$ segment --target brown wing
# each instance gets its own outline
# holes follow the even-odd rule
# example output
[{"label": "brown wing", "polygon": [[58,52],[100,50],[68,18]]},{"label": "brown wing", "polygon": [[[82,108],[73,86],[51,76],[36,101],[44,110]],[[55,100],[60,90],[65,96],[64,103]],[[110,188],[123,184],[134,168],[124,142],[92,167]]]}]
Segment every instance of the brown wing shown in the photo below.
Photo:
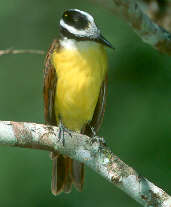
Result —
[{"label": "brown wing", "polygon": [[84,131],[82,132],[85,134],[89,136],[92,136],[93,134],[91,127],[93,128],[96,133],[98,132],[100,128],[103,121],[105,109],[106,102],[107,86],[107,73],[104,81],[101,87],[99,96],[98,100],[94,113],[93,117],[90,123],[87,124]]},{"label": "brown wing", "polygon": [[56,121],[55,113],[54,108],[54,104],[56,88],[57,80],[56,72],[54,67],[51,63],[51,56],[54,50],[59,47],[59,44],[57,40],[55,39],[51,45],[50,49],[49,49],[45,59],[44,79],[44,86],[43,90],[44,98],[44,110],[45,122],[46,124],[55,125],[57,124]]}]

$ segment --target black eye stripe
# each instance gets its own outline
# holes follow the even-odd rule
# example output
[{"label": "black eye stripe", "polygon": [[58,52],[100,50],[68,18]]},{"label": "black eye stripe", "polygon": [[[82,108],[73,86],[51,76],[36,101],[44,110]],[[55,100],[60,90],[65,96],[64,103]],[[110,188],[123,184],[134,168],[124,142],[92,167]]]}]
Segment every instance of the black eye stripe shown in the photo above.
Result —
[{"label": "black eye stripe", "polygon": [[63,18],[63,19],[65,23],[74,27],[77,29],[84,29],[88,27],[89,22],[86,16],[76,11],[66,11],[65,13],[64,11]]}]

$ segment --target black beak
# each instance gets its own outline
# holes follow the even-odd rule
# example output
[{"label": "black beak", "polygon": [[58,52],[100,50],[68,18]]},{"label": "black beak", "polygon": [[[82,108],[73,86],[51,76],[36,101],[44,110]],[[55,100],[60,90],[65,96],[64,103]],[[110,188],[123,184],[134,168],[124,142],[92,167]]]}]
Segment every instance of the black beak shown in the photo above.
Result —
[{"label": "black beak", "polygon": [[100,34],[99,37],[97,37],[96,41],[112,49],[115,49],[109,41],[107,40]]}]

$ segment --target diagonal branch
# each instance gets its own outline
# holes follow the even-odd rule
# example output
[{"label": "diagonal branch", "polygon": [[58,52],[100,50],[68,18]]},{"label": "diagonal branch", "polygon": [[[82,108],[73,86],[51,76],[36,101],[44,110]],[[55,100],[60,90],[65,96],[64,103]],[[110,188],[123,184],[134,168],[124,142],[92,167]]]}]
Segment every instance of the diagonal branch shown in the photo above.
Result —
[{"label": "diagonal branch", "polygon": [[114,14],[118,13],[123,17],[139,36],[144,42],[150,45],[158,50],[171,56],[171,34],[163,28],[154,23],[141,9],[138,3],[138,1],[134,0],[113,0],[113,6],[112,4],[112,0],[90,0],[97,3],[103,6],[105,6],[106,9],[110,10]]},{"label": "diagonal branch", "polygon": [[171,1],[169,0],[137,0],[141,3],[140,4],[147,14],[154,22],[168,30],[170,33],[171,31]]},{"label": "diagonal branch", "polygon": [[138,202],[144,206],[159,207],[171,207],[171,197],[161,189],[149,181],[145,178],[141,176],[133,169],[127,165],[116,156],[110,150],[101,139],[93,139],[84,135],[82,135],[73,132],[71,137],[65,133],[65,146],[59,141],[58,136],[59,131],[58,127],[49,126],[40,124],[30,123],[21,123],[6,121],[0,121],[0,144],[2,145],[15,146],[29,148],[46,150],[51,151],[57,151],[63,154],[65,154],[84,163],[91,168],[101,175],[110,182],[118,187],[129,195]]}]

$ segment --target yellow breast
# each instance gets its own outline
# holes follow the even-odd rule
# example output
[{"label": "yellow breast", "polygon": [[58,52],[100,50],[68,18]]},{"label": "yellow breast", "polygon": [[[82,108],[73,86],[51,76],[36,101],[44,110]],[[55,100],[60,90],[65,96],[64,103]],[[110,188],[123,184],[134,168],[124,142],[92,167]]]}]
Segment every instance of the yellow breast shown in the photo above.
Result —
[{"label": "yellow breast", "polygon": [[74,45],[65,46],[58,51],[55,51],[52,56],[53,63],[55,67],[57,75],[57,82],[55,102],[55,112],[57,121],[59,117],[59,113],[64,125],[68,128],[75,131],[80,131],[85,124],[92,119],[93,114],[97,103],[100,90],[103,81],[105,77],[107,66],[107,60],[105,51],[102,45],[93,42],[83,41],[78,42],[74,40]]}]

